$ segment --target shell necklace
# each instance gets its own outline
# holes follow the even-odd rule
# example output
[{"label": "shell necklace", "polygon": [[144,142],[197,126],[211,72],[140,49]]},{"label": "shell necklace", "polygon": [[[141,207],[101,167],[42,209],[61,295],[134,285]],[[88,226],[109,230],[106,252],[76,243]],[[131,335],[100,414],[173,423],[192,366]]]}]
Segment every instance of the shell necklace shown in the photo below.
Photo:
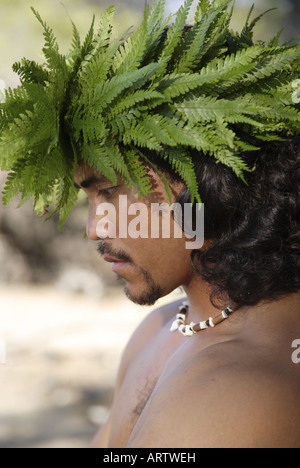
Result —
[{"label": "shell necklace", "polygon": [[183,302],[183,304],[179,308],[179,312],[176,316],[176,318],[172,324],[170,331],[172,332],[178,330],[182,335],[187,336],[192,336],[197,333],[210,327],[214,328],[217,325],[221,323],[228,318],[230,314],[234,312],[230,306],[226,308],[223,312],[214,318],[211,318],[206,321],[201,322],[197,323],[191,322],[190,324],[186,324],[187,315],[188,315],[189,306],[187,302]]}]

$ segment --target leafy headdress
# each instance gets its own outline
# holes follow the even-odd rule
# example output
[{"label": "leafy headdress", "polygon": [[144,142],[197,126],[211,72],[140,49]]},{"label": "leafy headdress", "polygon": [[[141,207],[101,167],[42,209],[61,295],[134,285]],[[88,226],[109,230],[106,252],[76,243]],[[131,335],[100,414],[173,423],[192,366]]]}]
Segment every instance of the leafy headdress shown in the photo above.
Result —
[{"label": "leafy headdress", "polygon": [[108,8],[101,17],[95,33],[95,17],[83,43],[73,22],[72,50],[66,55],[61,54],[53,32],[34,9],[32,10],[44,29],[45,44],[43,50],[46,62],[42,65],[25,58],[13,65],[13,70],[19,74],[21,84],[17,89],[7,89],[4,103],[0,104],[0,169],[9,172],[3,192],[3,202],[6,206],[16,194],[21,193],[21,203],[33,197],[36,212],[47,212],[49,205],[54,205],[53,213],[59,212],[61,227],[77,199],[78,190],[74,186],[73,176],[79,161],[84,160],[115,184],[118,175],[145,197],[152,190],[145,167],[148,151],[154,151],[158,160],[163,159],[179,174],[189,189],[193,200],[200,200],[191,153],[191,149],[210,155],[234,171],[242,179],[245,172],[251,170],[244,161],[242,154],[260,148],[251,146],[248,139],[240,135],[248,135],[256,141],[277,140],[300,132],[300,114],[293,102],[293,84],[300,74],[300,48],[289,44],[279,45],[280,33],[268,43],[254,43],[253,30],[260,17],[251,22],[252,9],[240,34],[228,29],[234,8],[229,9],[231,0],[199,0],[193,26],[186,28],[186,22],[193,0],[186,0],[175,16],[173,23],[169,26],[172,17],[164,18],[165,0],[157,0],[151,10],[146,4],[143,22],[132,35],[112,40],[112,21],[115,7]]}]

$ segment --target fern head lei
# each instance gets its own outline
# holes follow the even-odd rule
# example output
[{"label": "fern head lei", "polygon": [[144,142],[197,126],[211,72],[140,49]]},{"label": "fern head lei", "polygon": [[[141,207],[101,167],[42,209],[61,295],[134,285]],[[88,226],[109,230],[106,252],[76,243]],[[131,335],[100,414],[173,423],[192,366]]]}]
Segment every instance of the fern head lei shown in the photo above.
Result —
[{"label": "fern head lei", "polygon": [[[260,141],[279,140],[300,133],[300,108],[293,102],[294,84],[300,76],[300,45],[279,44],[280,32],[268,43],[254,42],[253,30],[260,17],[251,21],[253,6],[241,33],[235,33],[229,27],[234,8],[229,0],[199,0],[193,24],[187,28],[187,19],[194,0],[186,0],[177,13],[165,18],[165,0],[157,0],[151,10],[146,4],[143,21],[136,31],[114,38],[112,25],[114,7],[108,8],[102,15],[95,29],[95,17],[83,43],[73,22],[72,49],[65,55],[61,55],[54,32],[43,20],[37,11],[32,10],[44,30],[44,65],[24,58],[12,67],[20,78],[20,87],[5,90],[5,100],[0,105],[0,169],[9,173],[3,191],[3,203],[7,206],[16,194],[21,194],[20,205],[32,197],[36,213],[53,215],[59,211],[61,228],[75,203],[79,192],[74,186],[74,173],[82,159],[116,185],[118,175],[145,198],[152,189],[146,168],[147,164],[155,168],[155,164],[147,159],[147,151],[155,152],[158,166],[161,159],[178,173],[190,191],[193,202],[202,200],[198,189],[191,151],[208,154],[220,163],[230,167],[239,178],[245,179],[245,172],[253,170],[245,163],[243,156],[246,152],[258,150]],[[253,146],[243,134],[255,139],[258,144]],[[167,182],[157,168],[169,193]]]}]

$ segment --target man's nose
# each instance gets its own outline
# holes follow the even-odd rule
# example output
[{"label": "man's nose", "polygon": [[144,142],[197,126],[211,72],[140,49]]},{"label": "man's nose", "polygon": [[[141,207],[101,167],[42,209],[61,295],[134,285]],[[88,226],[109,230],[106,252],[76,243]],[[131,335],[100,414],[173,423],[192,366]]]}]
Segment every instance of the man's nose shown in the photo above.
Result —
[{"label": "man's nose", "polygon": [[99,239],[116,238],[116,229],[115,208],[112,212],[112,208],[109,204],[107,207],[105,203],[100,205],[90,201],[88,219],[86,229],[86,233],[89,239],[92,240],[98,241]]},{"label": "man's nose", "polygon": [[86,231],[87,237],[91,240],[98,241],[99,239],[97,232],[97,223],[96,208],[94,208],[91,206],[90,205],[87,223],[86,227]]}]

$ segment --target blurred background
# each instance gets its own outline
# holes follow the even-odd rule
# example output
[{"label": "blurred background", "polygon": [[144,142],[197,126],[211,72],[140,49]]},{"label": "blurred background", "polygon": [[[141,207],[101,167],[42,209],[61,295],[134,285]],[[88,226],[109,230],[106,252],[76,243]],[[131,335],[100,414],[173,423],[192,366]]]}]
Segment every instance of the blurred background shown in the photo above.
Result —
[{"label": "blurred background", "polygon": [[[0,200],[0,447],[67,448],[86,447],[97,430],[105,422],[112,400],[116,374],[121,353],[132,332],[151,309],[134,306],[124,297],[121,285],[117,283],[110,266],[103,263],[96,251],[96,245],[84,237],[88,201],[82,195],[62,234],[57,233],[57,218],[43,224],[33,215],[30,203],[17,210],[17,202],[8,208],[3,208]],[[0,86],[18,86],[18,80],[11,70],[12,63],[24,57],[42,61],[41,51],[43,40],[40,26],[29,8],[33,5],[56,33],[63,52],[67,52],[70,45],[72,30],[68,15],[73,19],[83,37],[89,28],[93,14],[99,14],[110,4],[116,5],[115,26],[116,35],[142,20],[145,0],[66,0],[62,3],[58,0],[0,0]],[[265,17],[257,29],[257,37],[264,40],[273,36],[284,26],[283,40],[299,37],[300,0],[256,0],[256,14],[271,8],[278,8]],[[253,0],[236,0],[237,8],[232,27],[240,30]],[[175,12],[184,0],[166,0],[167,12]],[[164,299],[163,304],[178,297],[179,292],[175,292],[172,296]],[[0,191],[7,175],[0,172]]]}]

